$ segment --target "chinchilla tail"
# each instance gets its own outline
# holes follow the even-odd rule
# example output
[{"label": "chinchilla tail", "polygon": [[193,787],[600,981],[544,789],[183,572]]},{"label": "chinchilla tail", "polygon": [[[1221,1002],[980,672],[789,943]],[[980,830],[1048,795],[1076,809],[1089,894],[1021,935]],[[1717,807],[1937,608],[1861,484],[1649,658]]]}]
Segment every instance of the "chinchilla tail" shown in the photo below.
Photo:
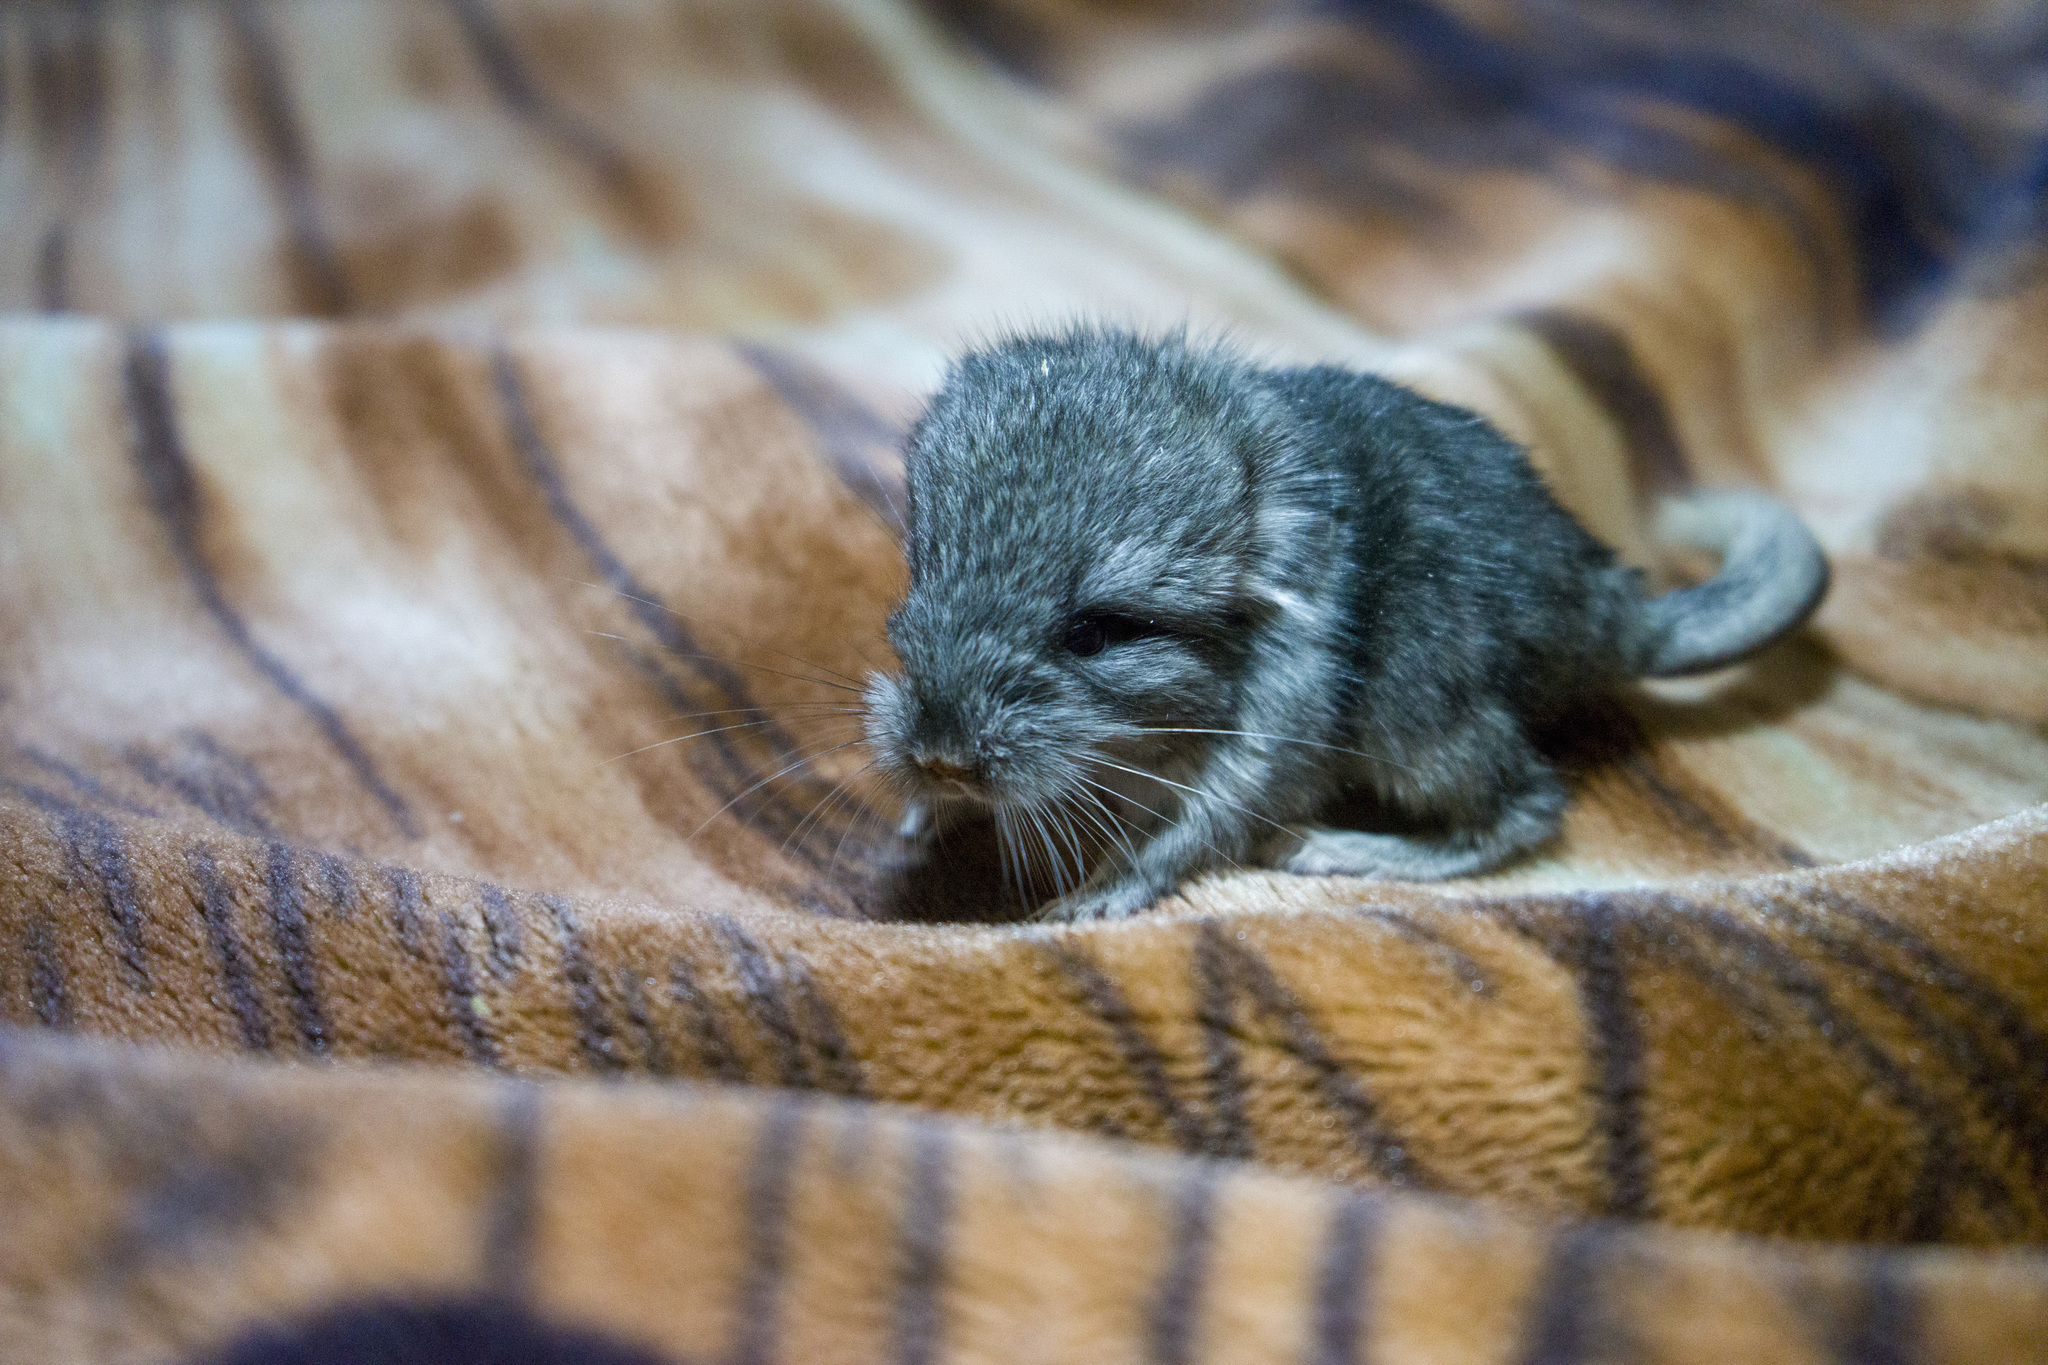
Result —
[{"label": "chinchilla tail", "polygon": [[1658,539],[1720,554],[1722,569],[1708,581],[1642,602],[1635,622],[1633,659],[1638,677],[1672,677],[1701,673],[1732,663],[1772,642],[1804,621],[1821,602],[1829,583],[1829,566],[1814,536],[1789,508],[1759,492],[1733,491],[1692,495],[1666,504],[1659,515]]}]

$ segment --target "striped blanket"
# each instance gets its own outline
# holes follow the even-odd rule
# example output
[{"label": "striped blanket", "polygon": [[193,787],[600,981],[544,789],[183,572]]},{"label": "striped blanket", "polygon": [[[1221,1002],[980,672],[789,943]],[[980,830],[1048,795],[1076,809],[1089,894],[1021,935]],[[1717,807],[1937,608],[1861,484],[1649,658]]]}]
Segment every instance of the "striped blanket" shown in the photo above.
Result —
[{"label": "striped blanket", "polygon": [[[0,1362],[1087,1362],[2048,1361],[2048,1057],[2048,22],[2027,5],[1731,0],[1347,0],[1159,6],[1040,0],[22,0],[0,6],[0,1203]],[[1572,739],[1562,838],[1496,875],[1431,888],[1234,870],[1117,925],[1034,924],[984,837],[912,849],[864,774],[854,690],[888,659],[882,623],[902,587],[900,435],[951,352],[1010,326],[1082,317],[1229,337],[1262,357],[1368,367],[1489,415],[1590,527],[1666,582],[1702,571],[1652,534],[1659,498],[1695,487],[1765,486],[1797,507],[1830,551],[1836,586],[1811,626],[1737,670],[1633,693]]]}]

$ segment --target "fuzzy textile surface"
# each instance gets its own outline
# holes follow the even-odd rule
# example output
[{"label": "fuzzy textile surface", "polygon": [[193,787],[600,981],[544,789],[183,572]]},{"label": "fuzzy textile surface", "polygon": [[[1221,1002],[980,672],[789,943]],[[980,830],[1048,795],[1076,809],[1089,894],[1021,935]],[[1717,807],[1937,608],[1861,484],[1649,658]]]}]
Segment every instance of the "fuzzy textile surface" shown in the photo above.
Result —
[{"label": "fuzzy textile surface", "polygon": [[[2048,21],[2024,4],[1840,0],[1344,0],[1304,5],[848,0],[46,0],[0,5],[0,1204],[0,1362],[1304,1362],[1994,1362],[2048,1359],[2048,344]],[[1833,558],[1835,586],[1812,625],[1737,670],[1634,692],[1574,741],[1563,838],[1495,876],[1431,888],[1245,871],[1207,877],[1133,922],[1059,929],[1030,922],[985,836],[913,856],[864,777],[849,686],[887,661],[882,622],[901,587],[899,437],[952,351],[1005,326],[1085,316],[1221,336],[1262,357],[1369,367],[1491,416],[1593,529],[1668,583],[1701,573],[1654,536],[1658,499],[1692,487],[1767,486],[1800,510]]]}]

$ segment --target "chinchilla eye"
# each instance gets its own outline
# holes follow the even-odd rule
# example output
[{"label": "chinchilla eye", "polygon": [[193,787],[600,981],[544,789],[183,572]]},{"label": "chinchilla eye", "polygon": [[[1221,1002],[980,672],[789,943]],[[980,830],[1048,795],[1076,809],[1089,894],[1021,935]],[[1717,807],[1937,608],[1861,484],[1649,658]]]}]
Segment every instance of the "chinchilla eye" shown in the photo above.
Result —
[{"label": "chinchilla eye", "polygon": [[1064,647],[1076,657],[1089,657],[1099,654],[1108,646],[1160,633],[1156,623],[1122,613],[1106,612],[1088,612],[1077,616],[1070,622],[1063,640]]},{"label": "chinchilla eye", "polygon": [[1100,653],[1108,645],[1108,634],[1100,619],[1092,616],[1080,618],[1070,624],[1063,642],[1069,652],[1080,657],[1089,657]]}]

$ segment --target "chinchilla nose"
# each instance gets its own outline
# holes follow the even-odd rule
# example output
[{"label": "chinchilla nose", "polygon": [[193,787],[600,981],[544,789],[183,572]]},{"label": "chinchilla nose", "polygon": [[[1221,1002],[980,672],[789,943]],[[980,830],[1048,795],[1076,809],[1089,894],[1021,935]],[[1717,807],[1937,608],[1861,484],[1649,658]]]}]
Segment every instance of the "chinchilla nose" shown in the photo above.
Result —
[{"label": "chinchilla nose", "polygon": [[918,765],[928,776],[937,781],[970,784],[978,783],[980,778],[979,768],[964,766],[936,756],[928,756],[918,759]]}]

